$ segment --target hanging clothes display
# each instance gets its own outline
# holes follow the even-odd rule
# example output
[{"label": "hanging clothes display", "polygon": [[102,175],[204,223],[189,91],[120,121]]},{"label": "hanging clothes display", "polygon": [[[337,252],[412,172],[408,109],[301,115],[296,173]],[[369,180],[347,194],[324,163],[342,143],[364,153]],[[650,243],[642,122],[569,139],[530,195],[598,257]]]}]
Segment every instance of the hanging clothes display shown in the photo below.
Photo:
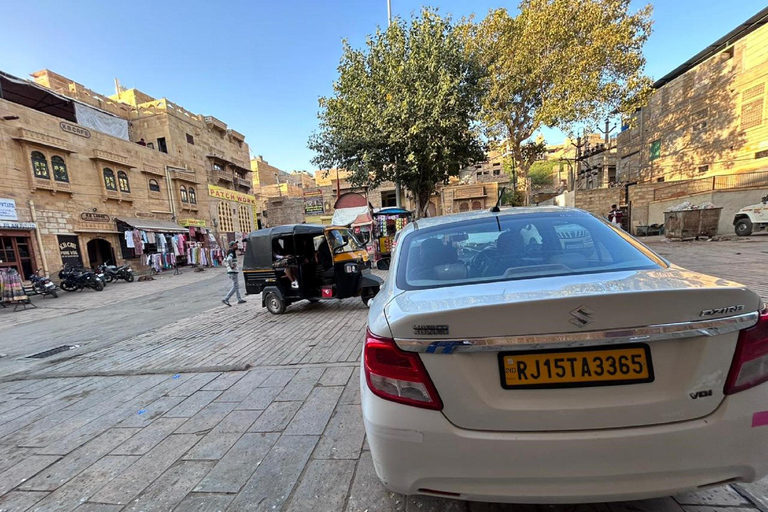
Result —
[{"label": "hanging clothes display", "polygon": [[24,291],[21,278],[18,272],[13,268],[2,268],[0,271],[0,301],[7,303],[27,302],[29,299]]}]

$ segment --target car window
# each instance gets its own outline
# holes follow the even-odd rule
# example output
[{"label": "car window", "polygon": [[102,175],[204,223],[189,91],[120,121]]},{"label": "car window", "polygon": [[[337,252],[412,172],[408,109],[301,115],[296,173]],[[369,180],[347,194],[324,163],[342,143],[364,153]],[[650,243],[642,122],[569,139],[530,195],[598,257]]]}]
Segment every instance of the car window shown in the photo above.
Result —
[{"label": "car window", "polygon": [[640,250],[605,223],[590,215],[553,213],[545,214],[500,216],[453,223],[414,231],[405,237],[397,266],[398,286],[404,289],[452,285],[501,280],[510,280],[624,270],[661,268],[663,262]]}]

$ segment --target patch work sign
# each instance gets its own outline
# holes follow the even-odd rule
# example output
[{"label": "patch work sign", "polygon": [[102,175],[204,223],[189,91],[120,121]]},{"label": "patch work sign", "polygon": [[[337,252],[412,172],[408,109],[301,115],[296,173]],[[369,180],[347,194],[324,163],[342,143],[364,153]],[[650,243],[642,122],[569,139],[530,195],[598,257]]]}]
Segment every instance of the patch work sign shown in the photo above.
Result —
[{"label": "patch work sign", "polygon": [[79,244],[78,237],[74,235],[57,235],[62,264],[67,264],[75,266],[79,266],[82,265],[82,259]]},{"label": "patch work sign", "polygon": [[208,190],[211,197],[252,205],[256,205],[257,201],[255,196],[238,192],[233,190],[223,188],[212,185],[208,185]]}]

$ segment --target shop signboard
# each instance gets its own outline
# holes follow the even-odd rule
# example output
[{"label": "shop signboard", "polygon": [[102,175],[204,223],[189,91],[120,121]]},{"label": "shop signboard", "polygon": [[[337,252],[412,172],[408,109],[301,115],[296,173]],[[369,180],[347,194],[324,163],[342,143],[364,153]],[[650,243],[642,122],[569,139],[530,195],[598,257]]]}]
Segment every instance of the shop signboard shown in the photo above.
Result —
[{"label": "shop signboard", "polygon": [[82,259],[77,235],[58,235],[58,241],[62,264],[66,265],[67,264],[74,266],[78,266],[82,265]]},{"label": "shop signboard", "polygon": [[0,198],[0,219],[5,220],[18,220],[15,201],[16,200],[12,199]]},{"label": "shop signboard", "polygon": [[108,223],[111,221],[111,217],[107,214],[98,213],[90,212],[83,212],[80,216],[83,221],[89,222],[104,223]]},{"label": "shop signboard", "polygon": [[195,219],[180,219],[178,222],[179,225],[183,227],[198,227],[205,228],[207,223],[203,220]]},{"label": "shop signboard", "polygon": [[317,190],[319,191],[306,192],[305,191],[303,195],[304,199],[304,206],[305,214],[310,215],[320,215],[324,213],[323,195],[321,190]]},{"label": "shop signboard", "polygon": [[227,200],[250,205],[256,205],[257,201],[255,196],[238,192],[236,191],[212,185],[208,185],[209,196],[216,198]]}]

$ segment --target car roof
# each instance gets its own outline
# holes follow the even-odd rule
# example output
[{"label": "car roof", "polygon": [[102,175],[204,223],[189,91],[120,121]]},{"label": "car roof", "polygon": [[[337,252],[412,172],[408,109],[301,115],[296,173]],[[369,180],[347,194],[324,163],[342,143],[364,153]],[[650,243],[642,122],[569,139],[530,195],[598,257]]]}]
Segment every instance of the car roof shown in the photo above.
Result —
[{"label": "car roof", "polygon": [[492,212],[487,209],[420,219],[411,223],[412,229],[416,230],[446,224],[470,220],[494,217],[504,217],[525,214],[530,215],[558,213],[566,213],[589,214],[583,210],[575,208],[570,208],[554,206],[530,206],[528,207],[518,207],[504,208],[497,212]]}]

